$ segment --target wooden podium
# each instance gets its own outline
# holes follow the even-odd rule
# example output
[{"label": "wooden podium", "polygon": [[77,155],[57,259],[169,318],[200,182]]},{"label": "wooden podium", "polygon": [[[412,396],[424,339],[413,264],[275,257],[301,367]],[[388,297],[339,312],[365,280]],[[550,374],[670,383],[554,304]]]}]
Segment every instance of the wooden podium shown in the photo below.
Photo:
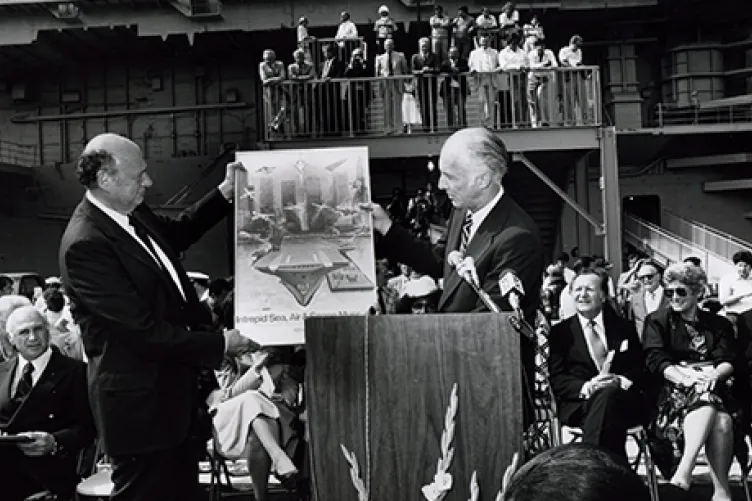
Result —
[{"label": "wooden podium", "polygon": [[[520,337],[510,326],[507,314],[478,313],[474,314],[406,315],[360,317],[310,318],[305,322],[307,353],[307,403],[309,422],[313,496],[316,501],[417,501],[426,499],[421,488],[433,482],[441,459],[452,479],[452,486],[444,499],[448,501],[494,500],[501,486],[502,476],[514,453],[521,450],[522,418],[521,364],[519,354]],[[477,473],[478,497],[471,497],[473,471]],[[356,491],[357,478],[361,480],[368,494],[365,498]],[[357,472],[353,470],[346,454],[357,463]],[[448,463],[446,454],[451,447],[455,450]],[[456,383],[455,404],[450,401]]]}]

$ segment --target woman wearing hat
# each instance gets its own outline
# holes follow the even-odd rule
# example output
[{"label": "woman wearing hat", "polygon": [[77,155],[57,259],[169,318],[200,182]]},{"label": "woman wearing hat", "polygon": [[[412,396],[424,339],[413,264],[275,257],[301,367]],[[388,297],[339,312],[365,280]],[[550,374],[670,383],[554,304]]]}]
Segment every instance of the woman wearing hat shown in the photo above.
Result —
[{"label": "woman wearing hat", "polygon": [[373,32],[376,32],[376,54],[384,54],[384,41],[393,38],[394,33],[398,30],[398,27],[394,20],[390,17],[390,11],[386,5],[383,5],[378,9],[379,17],[374,24]]}]

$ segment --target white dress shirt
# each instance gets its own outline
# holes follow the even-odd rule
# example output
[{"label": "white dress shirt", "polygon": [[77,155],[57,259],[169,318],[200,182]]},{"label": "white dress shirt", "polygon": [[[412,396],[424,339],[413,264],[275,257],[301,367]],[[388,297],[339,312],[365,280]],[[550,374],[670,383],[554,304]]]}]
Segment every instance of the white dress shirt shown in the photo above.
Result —
[{"label": "white dress shirt", "polygon": [[337,40],[351,38],[357,38],[358,34],[357,27],[352,21],[348,20],[340,23],[335,37]]},{"label": "white dress shirt", "polygon": [[[728,298],[742,294],[752,294],[752,276],[746,279],[741,278],[737,272],[722,276],[719,283],[719,300],[722,302],[726,301]],[[740,314],[752,309],[752,295],[745,297],[738,301],[725,307],[726,312]]]},{"label": "white dress shirt", "polygon": [[467,243],[469,244],[483,222],[494,207],[498,204],[504,193],[503,187],[500,187],[499,191],[495,197],[481,209],[471,213],[472,223]]},{"label": "white dress shirt", "polygon": [[500,69],[507,71],[512,70],[518,70],[528,65],[528,54],[521,48],[514,50],[509,46],[500,51],[498,55]]},{"label": "white dress shirt", "polygon": [[498,52],[494,49],[489,47],[485,49],[479,48],[472,51],[469,57],[468,66],[471,71],[482,72],[494,72],[498,67]]},{"label": "white dress shirt", "polygon": [[660,307],[661,301],[663,297],[663,287],[659,285],[655,290],[651,292],[646,289],[644,296],[645,305],[647,314],[653,313],[655,311]]},{"label": "white dress shirt", "polygon": [[[34,360],[31,362],[34,368],[34,369],[31,375],[32,379],[32,388],[36,385],[49,362],[53,351],[48,346],[47,350]],[[19,354],[18,359],[18,364],[12,382],[10,396],[15,395],[19,382],[23,376],[24,369],[29,361]]]},{"label": "white dress shirt", "polygon": [[579,49],[574,50],[571,46],[567,45],[560,50],[559,55],[559,60],[563,66],[575,67],[581,64],[583,59],[582,54],[582,50],[578,48]]},{"label": "white dress shirt", "polygon": [[[608,351],[608,342],[602,312],[600,312],[593,320],[595,324],[593,328],[600,339],[604,346]],[[627,378],[621,375],[616,375],[619,379],[621,388],[625,390],[629,389],[633,383]],[[583,332],[590,328],[590,320],[578,313],[577,316],[582,328]],[[588,383],[586,383],[581,390],[580,396],[584,398],[588,398],[592,392],[589,387]],[[591,358],[595,364],[595,358],[593,348],[588,340],[588,336],[584,336],[585,341]]]},{"label": "white dress shirt", "polygon": [[176,269],[170,260],[158,244],[152,238],[147,236],[150,240],[154,248],[157,255],[152,254],[147,246],[136,234],[135,230],[130,223],[128,217],[118,212],[107,207],[87,190],[86,196],[89,201],[108,216],[134,239],[155,261],[159,265],[167,271],[180,292],[183,298],[186,299],[185,294]]}]

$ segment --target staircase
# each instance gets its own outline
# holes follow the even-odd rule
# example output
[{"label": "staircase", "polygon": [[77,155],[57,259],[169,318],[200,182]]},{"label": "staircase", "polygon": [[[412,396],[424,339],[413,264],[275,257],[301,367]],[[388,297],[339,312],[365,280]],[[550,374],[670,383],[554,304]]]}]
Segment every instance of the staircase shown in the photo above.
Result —
[{"label": "staircase", "polygon": [[624,240],[651,257],[664,266],[681,261],[689,256],[698,257],[702,262],[710,283],[717,283],[721,277],[734,272],[735,267],[730,259],[715,252],[692,240],[685,238],[655,224],[648,222],[628,213],[624,213],[623,224]]},{"label": "staircase", "polygon": [[735,253],[743,250],[752,251],[752,243],[743,240],[699,222],[687,219],[669,210],[662,210],[661,226],[665,229],[686,240],[693,242],[701,247],[730,261]]}]

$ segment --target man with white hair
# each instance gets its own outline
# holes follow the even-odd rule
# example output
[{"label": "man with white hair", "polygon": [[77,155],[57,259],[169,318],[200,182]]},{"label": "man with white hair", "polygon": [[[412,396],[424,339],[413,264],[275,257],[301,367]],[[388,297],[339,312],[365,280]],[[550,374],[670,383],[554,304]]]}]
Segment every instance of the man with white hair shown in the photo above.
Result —
[{"label": "man with white hair", "polygon": [[19,307],[31,305],[31,301],[25,296],[11,294],[0,297],[0,361],[12,358],[15,354],[15,349],[10,342],[6,329],[6,323],[8,318],[13,311]]},{"label": "man with white hair", "polygon": [[0,448],[0,469],[3,473],[2,498],[8,501],[21,501],[32,495],[37,499],[68,499],[72,496],[78,479],[76,469],[79,451],[93,441],[95,432],[86,390],[86,365],[63,355],[50,345],[48,325],[43,315],[31,304],[17,307],[7,318],[7,332],[17,354],[0,365],[0,410],[0,432],[5,435],[18,437],[19,443]]},{"label": "man with white hair", "polygon": [[71,218],[60,245],[60,265],[74,320],[80,326],[89,364],[89,388],[92,406],[103,449],[113,460],[113,500],[191,501],[199,494],[197,462],[212,428],[205,404],[207,394],[217,386],[211,369],[219,369],[224,356],[234,356],[251,348],[252,344],[235,330],[215,331],[210,314],[201,305],[178,256],[230,212],[237,170],[244,168],[239,162],[229,163],[221,185],[175,219],[157,216],[143,203],[147,189],[153,184],[140,146],[125,137],[109,133],[98,135],[87,144],[77,163],[77,176],[88,190]]}]

